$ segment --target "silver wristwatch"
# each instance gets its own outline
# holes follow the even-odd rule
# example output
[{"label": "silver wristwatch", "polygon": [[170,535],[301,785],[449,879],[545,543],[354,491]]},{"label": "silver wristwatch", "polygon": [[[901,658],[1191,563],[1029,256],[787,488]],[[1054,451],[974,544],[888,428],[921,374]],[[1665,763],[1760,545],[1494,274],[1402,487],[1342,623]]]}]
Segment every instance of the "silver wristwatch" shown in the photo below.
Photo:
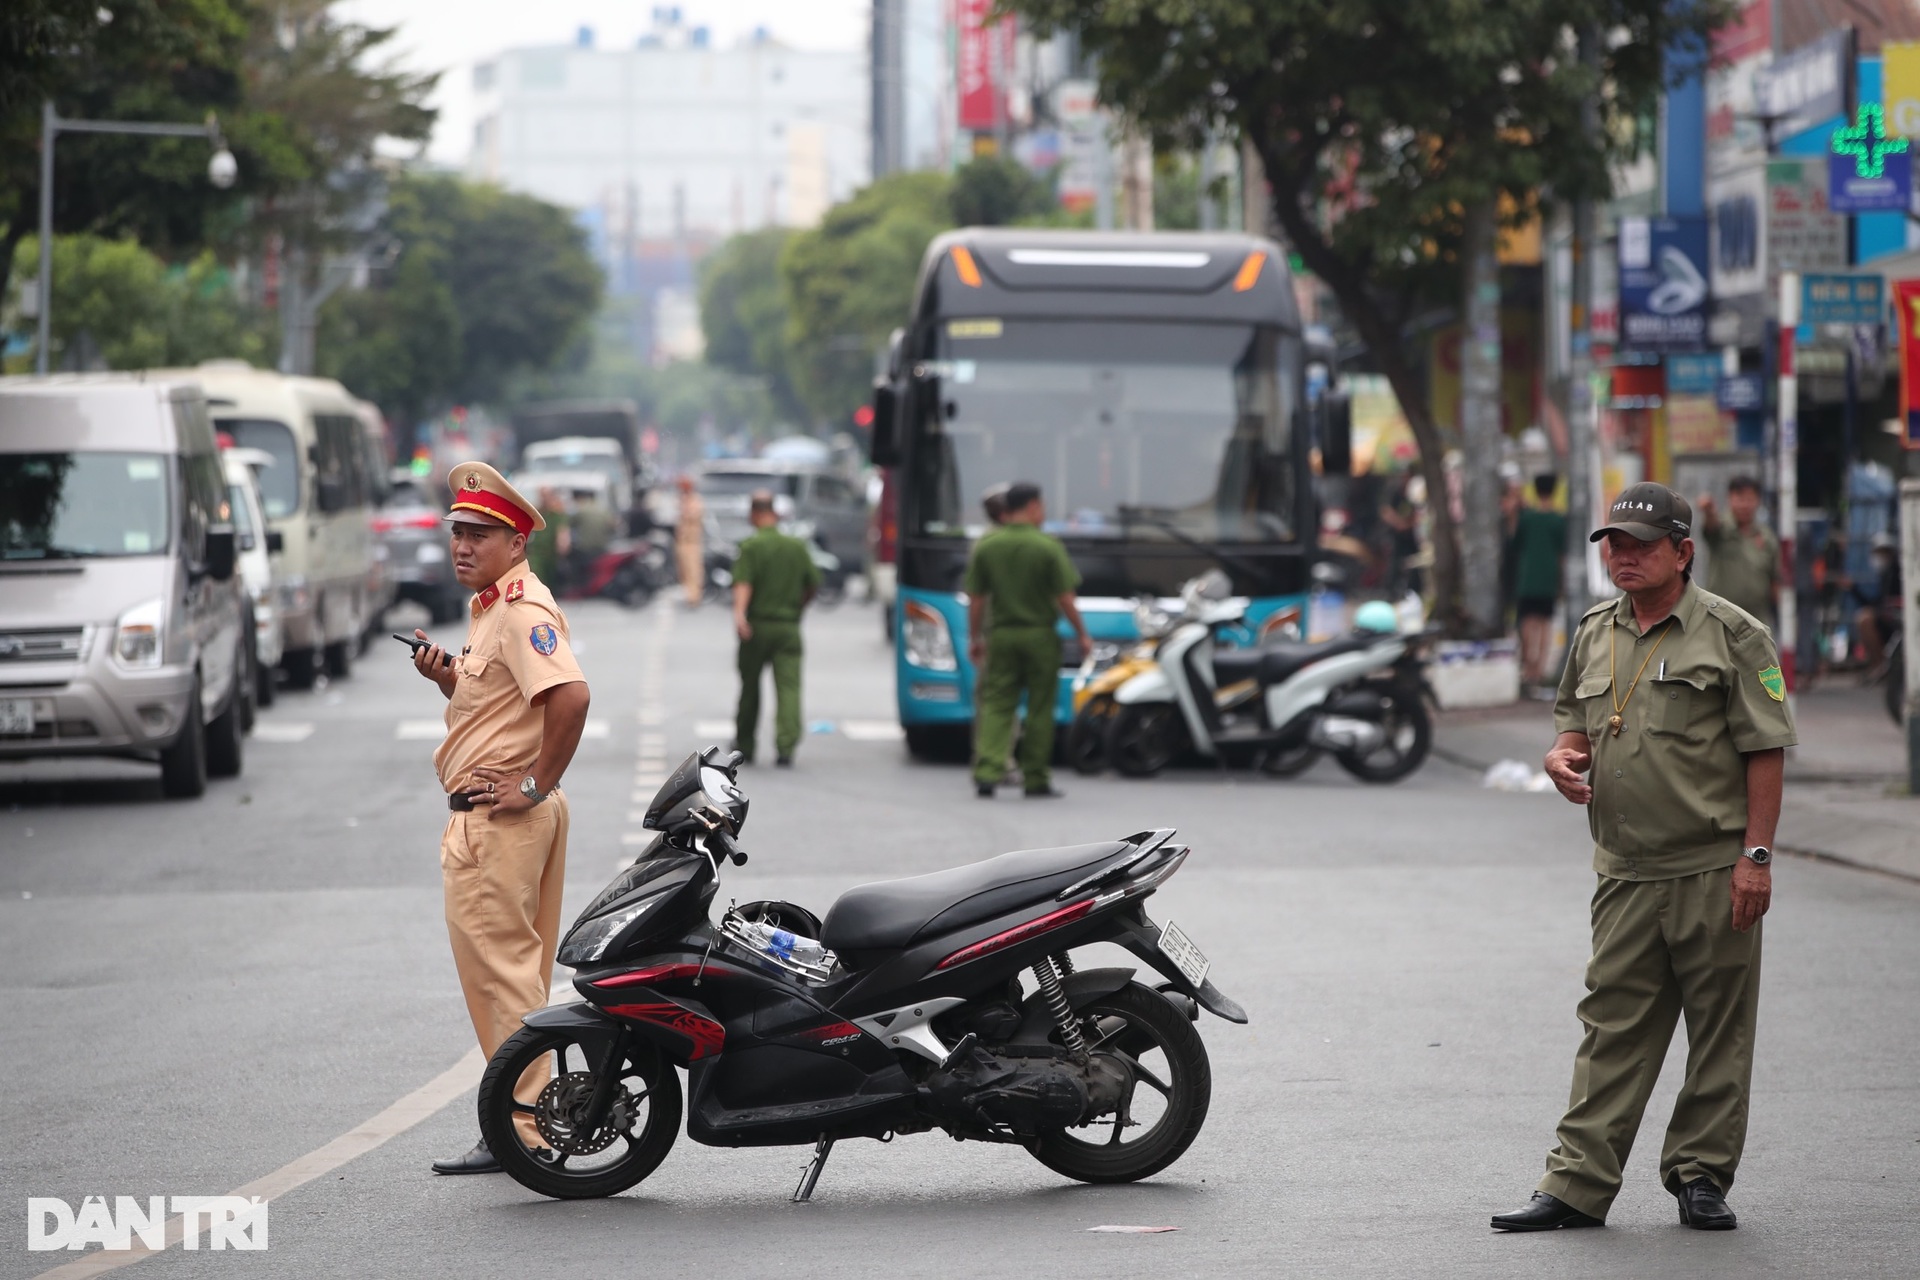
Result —
[{"label": "silver wristwatch", "polygon": [[[534,804],[542,803],[549,793],[538,790],[534,777],[530,772],[522,777],[517,790]],[[1763,856],[1766,851],[1762,850]]]},{"label": "silver wristwatch", "polygon": [[1772,850],[1764,846],[1747,847],[1742,850],[1742,856],[1761,866],[1769,865],[1773,858]]}]

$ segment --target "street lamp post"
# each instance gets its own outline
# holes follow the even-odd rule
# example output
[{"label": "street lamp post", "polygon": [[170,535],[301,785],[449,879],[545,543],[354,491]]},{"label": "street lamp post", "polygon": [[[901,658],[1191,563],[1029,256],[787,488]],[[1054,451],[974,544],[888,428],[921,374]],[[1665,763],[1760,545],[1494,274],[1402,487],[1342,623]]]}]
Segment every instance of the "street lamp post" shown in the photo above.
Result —
[{"label": "street lamp post", "polygon": [[38,374],[48,373],[50,336],[54,150],[57,137],[62,132],[171,137],[205,137],[215,148],[208,167],[208,179],[217,189],[231,188],[237,176],[237,163],[226,146],[216,118],[211,112],[202,125],[68,119],[59,117],[50,99],[43,102],[43,120],[39,204],[39,277],[37,283],[37,333],[35,369]]}]

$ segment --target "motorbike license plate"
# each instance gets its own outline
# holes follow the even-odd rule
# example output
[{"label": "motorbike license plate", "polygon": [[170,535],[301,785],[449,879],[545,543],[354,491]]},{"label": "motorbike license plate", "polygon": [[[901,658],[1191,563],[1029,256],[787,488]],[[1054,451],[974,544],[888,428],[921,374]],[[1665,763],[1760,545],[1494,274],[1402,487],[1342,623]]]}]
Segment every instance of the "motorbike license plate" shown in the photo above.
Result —
[{"label": "motorbike license plate", "polygon": [[1182,975],[1196,988],[1204,984],[1211,962],[1174,923],[1169,922],[1162,928],[1158,944],[1161,951],[1169,957]]},{"label": "motorbike license plate", "polygon": [[32,699],[0,699],[0,735],[15,736],[31,736],[35,728],[34,705]]}]

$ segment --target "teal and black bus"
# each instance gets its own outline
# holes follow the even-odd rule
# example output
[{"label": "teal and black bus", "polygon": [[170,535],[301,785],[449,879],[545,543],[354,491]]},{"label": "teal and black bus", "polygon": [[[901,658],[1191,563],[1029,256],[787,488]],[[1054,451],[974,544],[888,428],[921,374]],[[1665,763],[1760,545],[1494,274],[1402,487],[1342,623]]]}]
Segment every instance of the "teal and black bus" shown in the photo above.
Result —
[{"label": "teal and black bus", "polygon": [[[1344,424],[1306,399],[1306,344],[1284,254],[1268,239],[1238,234],[1142,234],[975,228],[941,235],[926,250],[908,326],[897,333],[874,397],[874,461],[893,468],[898,523],[895,637],[899,716],[914,753],[950,755],[963,743],[972,718],[976,674],[967,656],[964,576],[971,545],[986,529],[980,495],[994,484],[1028,479],[1043,487],[1050,531],[1063,540],[1082,576],[1080,608],[1096,641],[1135,639],[1134,606],[1141,597],[1171,598],[1186,579],[1218,567],[1249,600],[1250,639],[1297,620],[1305,603],[1318,519],[1310,458],[1319,434],[1330,452],[1345,453]],[[1082,656],[1066,640],[1057,718],[1071,717],[1070,679]]]}]

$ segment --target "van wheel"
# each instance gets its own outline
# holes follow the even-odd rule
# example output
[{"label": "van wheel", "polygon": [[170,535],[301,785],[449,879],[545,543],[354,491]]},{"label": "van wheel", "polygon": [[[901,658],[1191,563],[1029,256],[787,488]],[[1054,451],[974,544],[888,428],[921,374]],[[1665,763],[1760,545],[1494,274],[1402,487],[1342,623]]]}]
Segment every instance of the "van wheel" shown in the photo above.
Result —
[{"label": "van wheel", "polygon": [[196,677],[189,698],[185,722],[173,743],[163,750],[160,757],[162,792],[169,798],[194,798],[205,794],[208,774],[205,729],[201,718],[199,681]]},{"label": "van wheel", "polygon": [[271,707],[274,703],[277,695],[276,678],[276,668],[262,665],[256,661],[253,672],[255,685],[254,696],[255,705],[259,708]]},{"label": "van wheel", "polygon": [[286,675],[288,686],[296,690],[307,690],[312,688],[318,673],[317,654],[310,648],[285,650],[281,667]]},{"label": "van wheel", "polygon": [[226,707],[205,730],[205,773],[212,777],[236,777],[242,772],[244,731],[242,725],[244,702],[241,683],[236,681]]},{"label": "van wheel", "polygon": [[243,734],[250,734],[254,729],[257,717],[257,659],[254,647],[251,642],[241,651],[233,698],[240,703],[240,727]]},{"label": "van wheel", "polygon": [[324,664],[325,674],[331,679],[342,679],[350,676],[353,658],[354,641],[350,639],[326,645],[324,651]]}]

